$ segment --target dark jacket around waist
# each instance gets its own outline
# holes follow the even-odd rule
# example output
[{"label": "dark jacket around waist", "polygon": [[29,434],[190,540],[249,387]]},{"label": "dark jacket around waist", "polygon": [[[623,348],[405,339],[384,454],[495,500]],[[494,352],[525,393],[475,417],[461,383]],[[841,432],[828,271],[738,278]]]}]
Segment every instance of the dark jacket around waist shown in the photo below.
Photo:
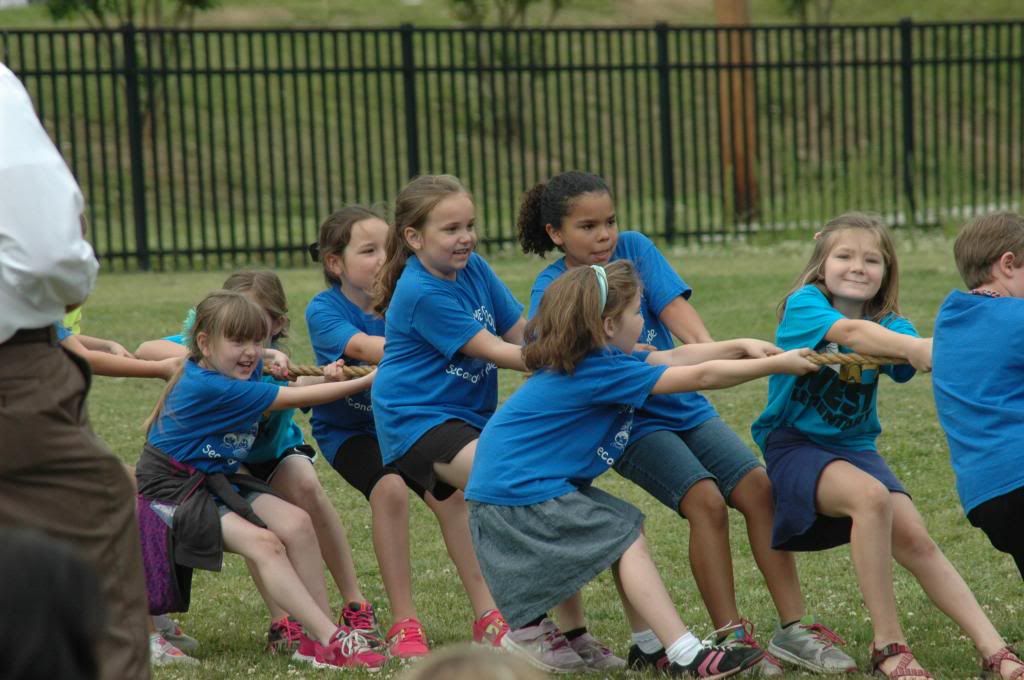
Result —
[{"label": "dark jacket around waist", "polygon": [[213,496],[218,498],[232,511],[261,528],[267,528],[266,524],[258,517],[251,506],[231,485],[236,485],[241,489],[276,495],[270,486],[255,477],[245,474],[207,474],[193,467],[177,461],[147,442],[136,466],[136,476],[139,494],[147,500],[157,500],[177,505],[173,519],[174,559],[176,563],[185,567],[216,571],[222,568],[224,547],[219,513]]}]

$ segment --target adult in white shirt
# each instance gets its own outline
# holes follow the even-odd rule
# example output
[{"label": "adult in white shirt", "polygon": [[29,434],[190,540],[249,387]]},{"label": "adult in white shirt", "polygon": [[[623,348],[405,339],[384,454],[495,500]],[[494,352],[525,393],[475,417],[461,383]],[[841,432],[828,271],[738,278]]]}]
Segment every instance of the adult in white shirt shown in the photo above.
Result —
[{"label": "adult in white shirt", "polygon": [[[56,344],[55,325],[69,309],[81,304],[94,285],[98,264],[81,231],[82,196],[74,178],[38,120],[27,91],[9,69],[0,62],[0,443],[0,527],[31,527],[71,544],[97,571],[106,607],[106,627],[97,633],[99,676],[105,680],[145,679],[150,677],[146,627],[147,605],[132,487],[122,464],[91,430],[84,405],[90,379],[88,365]],[[8,677],[68,677],[68,654],[61,654],[62,624],[45,602],[46,590],[41,588],[39,603],[29,612],[0,612],[0,667]],[[49,616],[42,640],[26,634],[25,621]]]}]

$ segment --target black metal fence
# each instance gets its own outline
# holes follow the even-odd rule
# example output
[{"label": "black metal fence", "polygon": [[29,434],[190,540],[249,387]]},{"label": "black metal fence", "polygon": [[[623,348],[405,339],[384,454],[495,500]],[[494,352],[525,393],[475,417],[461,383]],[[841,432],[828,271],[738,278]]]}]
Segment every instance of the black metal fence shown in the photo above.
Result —
[{"label": "black metal fence", "polygon": [[621,224],[670,241],[687,242],[786,229],[807,229],[848,208],[879,211],[895,224],[953,221],[998,206],[1017,207],[1024,189],[1024,22],[918,24],[905,21],[895,25],[779,26],[737,29],[677,27],[497,30],[488,29],[228,30],[0,30],[0,58],[24,79],[50,132],[69,161],[88,198],[92,240],[105,263],[122,268],[230,266],[240,262],[299,263],[322,218],[345,203],[387,201],[411,174],[441,172],[457,173],[474,193],[484,247],[512,245],[519,197],[530,185],[566,168],[587,169],[604,175],[613,187]]}]

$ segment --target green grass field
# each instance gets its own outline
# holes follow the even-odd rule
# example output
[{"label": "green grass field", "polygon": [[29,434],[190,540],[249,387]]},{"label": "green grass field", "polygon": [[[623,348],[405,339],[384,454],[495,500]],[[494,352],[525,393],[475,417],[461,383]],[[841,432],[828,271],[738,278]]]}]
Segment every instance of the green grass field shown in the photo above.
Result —
[{"label": "green grass field", "polygon": [[[929,376],[921,376],[903,386],[886,381],[878,400],[884,430],[879,449],[912,493],[934,537],[965,576],[993,621],[1011,643],[1024,637],[1020,618],[1020,580],[1010,558],[994,551],[980,532],[968,526],[956,497],[944,439],[935,419]],[[696,291],[692,300],[716,338],[740,336],[773,337],[775,305],[808,255],[810,239],[759,245],[733,245],[671,252],[669,257]],[[201,640],[199,670],[157,670],[156,678],[270,678],[321,677],[318,673],[261,652],[269,617],[239,558],[230,555],[221,574],[197,572],[191,611],[178,617],[188,631]],[[104,274],[86,307],[84,333],[117,339],[131,349],[143,340],[177,331],[186,309],[223,280],[224,272],[187,274]],[[435,522],[421,503],[412,503],[414,592],[422,620],[435,647],[469,638],[472,614],[444,548]],[[871,629],[852,571],[847,547],[803,556],[797,558],[809,609],[846,638],[850,654],[865,665]],[[687,524],[611,472],[597,481],[602,487],[637,504],[648,515],[647,530],[657,564],[683,618],[701,636],[711,631],[687,564]],[[897,567],[896,591],[908,640],[919,657],[938,678],[974,678],[978,665],[973,647],[960,631],[931,605],[914,580]],[[903,268],[903,310],[923,334],[930,333],[937,308],[947,292],[958,284],[948,236],[935,233],[900,232],[898,246]],[[162,388],[157,381],[97,378],[89,404],[94,426],[121,458],[134,463],[143,443],[142,423]],[[370,515],[365,501],[320,460],[319,474],[350,534],[364,591],[376,604],[385,626],[389,616],[369,536]],[[742,521],[732,512],[734,570],[741,612],[755,623],[763,640],[770,636],[775,617],[767,591],[751,557]],[[623,655],[628,647],[628,631],[610,577],[605,573],[583,591],[592,629]],[[312,360],[302,313],[306,303],[322,286],[319,272],[312,268],[279,271],[289,295],[292,321],[290,349],[297,363]],[[763,405],[767,383],[763,380],[709,395],[726,421],[749,442],[749,426]],[[526,301],[531,280],[544,263],[534,258],[502,256],[491,261],[519,299]],[[506,373],[500,378],[503,399],[521,382],[519,376]],[[340,608],[340,596],[332,585],[332,604]],[[382,677],[398,675],[392,667]]]}]

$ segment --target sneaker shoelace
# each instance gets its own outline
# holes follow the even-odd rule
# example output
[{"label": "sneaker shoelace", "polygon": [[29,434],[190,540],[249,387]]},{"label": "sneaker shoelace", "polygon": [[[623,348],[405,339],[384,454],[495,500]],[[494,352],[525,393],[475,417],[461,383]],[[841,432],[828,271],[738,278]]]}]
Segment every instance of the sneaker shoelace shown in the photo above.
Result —
[{"label": "sneaker shoelace", "polygon": [[424,637],[422,626],[417,623],[409,622],[401,626],[398,633],[395,637],[397,642],[406,639],[417,641],[426,644],[426,641]]},{"label": "sneaker shoelace", "polygon": [[372,647],[366,637],[357,629],[351,629],[347,631],[340,631],[336,635],[334,639],[340,642],[340,651],[345,658],[353,658],[361,652],[368,651],[372,651]]},{"label": "sneaker shoelace", "polygon": [[362,607],[357,610],[348,609],[346,618],[350,627],[363,630],[370,630],[374,629],[376,623],[374,615],[370,609]]},{"label": "sneaker shoelace", "polygon": [[845,640],[837,634],[825,626],[819,623],[815,623],[801,626],[800,627],[810,632],[815,638],[820,640],[829,646],[846,644]]},{"label": "sneaker shoelace", "polygon": [[302,625],[289,617],[274,623],[273,627],[280,637],[278,639],[290,642],[297,642],[301,640],[302,632]]}]

